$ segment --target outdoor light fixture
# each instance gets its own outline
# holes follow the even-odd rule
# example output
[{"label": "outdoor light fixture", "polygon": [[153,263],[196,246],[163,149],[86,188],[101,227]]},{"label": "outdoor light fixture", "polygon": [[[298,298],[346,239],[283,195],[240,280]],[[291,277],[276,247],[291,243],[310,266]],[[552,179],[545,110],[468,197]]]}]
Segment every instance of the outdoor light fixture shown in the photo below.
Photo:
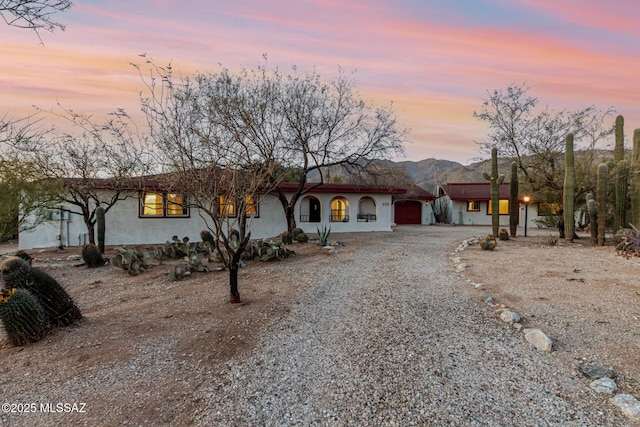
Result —
[{"label": "outdoor light fixture", "polygon": [[523,199],[525,206],[525,216],[524,233],[524,237],[527,237],[527,232],[528,212],[528,205],[530,201],[530,197],[528,196],[524,196]]}]

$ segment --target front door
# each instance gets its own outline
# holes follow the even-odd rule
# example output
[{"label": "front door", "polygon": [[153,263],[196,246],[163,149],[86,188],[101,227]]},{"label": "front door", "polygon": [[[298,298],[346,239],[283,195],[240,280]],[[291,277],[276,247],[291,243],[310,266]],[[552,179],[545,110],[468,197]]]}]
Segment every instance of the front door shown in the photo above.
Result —
[{"label": "front door", "polygon": [[321,210],[320,201],[316,198],[309,198],[309,222],[316,223],[322,222],[321,221]]}]

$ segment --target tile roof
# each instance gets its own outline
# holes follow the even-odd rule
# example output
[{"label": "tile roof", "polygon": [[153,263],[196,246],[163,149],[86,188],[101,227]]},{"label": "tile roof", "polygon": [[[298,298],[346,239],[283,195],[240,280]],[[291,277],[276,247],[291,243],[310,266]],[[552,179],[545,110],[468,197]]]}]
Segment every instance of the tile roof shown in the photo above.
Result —
[{"label": "tile roof", "polygon": [[[489,181],[483,183],[450,183],[440,186],[441,190],[452,200],[491,200],[491,189]],[[499,191],[500,199],[510,199],[510,189],[509,183],[504,183],[499,186]]]}]

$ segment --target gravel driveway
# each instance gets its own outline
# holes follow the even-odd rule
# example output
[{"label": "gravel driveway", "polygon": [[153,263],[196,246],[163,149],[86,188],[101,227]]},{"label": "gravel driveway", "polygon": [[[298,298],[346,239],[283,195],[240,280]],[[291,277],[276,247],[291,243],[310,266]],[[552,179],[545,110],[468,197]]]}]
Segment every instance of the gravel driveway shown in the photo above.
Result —
[{"label": "gravel driveway", "polygon": [[433,425],[534,426],[622,426],[628,422],[603,397],[591,391],[584,381],[550,354],[539,352],[522,339],[522,334],[497,320],[494,314],[480,301],[482,294],[457,276],[449,256],[459,241],[486,230],[472,227],[399,227],[394,233],[370,234],[371,243],[358,250],[332,255],[332,265],[319,271],[311,266],[304,271],[293,272],[307,290],[298,294],[289,316],[270,330],[250,353],[226,363],[219,378],[201,393],[210,408],[196,420],[204,425],[321,426]]}]

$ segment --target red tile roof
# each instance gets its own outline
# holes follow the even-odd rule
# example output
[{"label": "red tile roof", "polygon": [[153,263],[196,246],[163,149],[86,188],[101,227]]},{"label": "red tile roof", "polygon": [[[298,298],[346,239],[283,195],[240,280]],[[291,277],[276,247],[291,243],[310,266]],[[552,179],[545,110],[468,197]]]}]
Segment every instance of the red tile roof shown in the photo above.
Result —
[{"label": "red tile roof", "polygon": [[[450,183],[440,186],[441,190],[452,200],[491,200],[491,189],[489,181],[484,183]],[[510,199],[510,189],[509,183],[504,183],[499,186],[499,193],[500,199]]]}]

